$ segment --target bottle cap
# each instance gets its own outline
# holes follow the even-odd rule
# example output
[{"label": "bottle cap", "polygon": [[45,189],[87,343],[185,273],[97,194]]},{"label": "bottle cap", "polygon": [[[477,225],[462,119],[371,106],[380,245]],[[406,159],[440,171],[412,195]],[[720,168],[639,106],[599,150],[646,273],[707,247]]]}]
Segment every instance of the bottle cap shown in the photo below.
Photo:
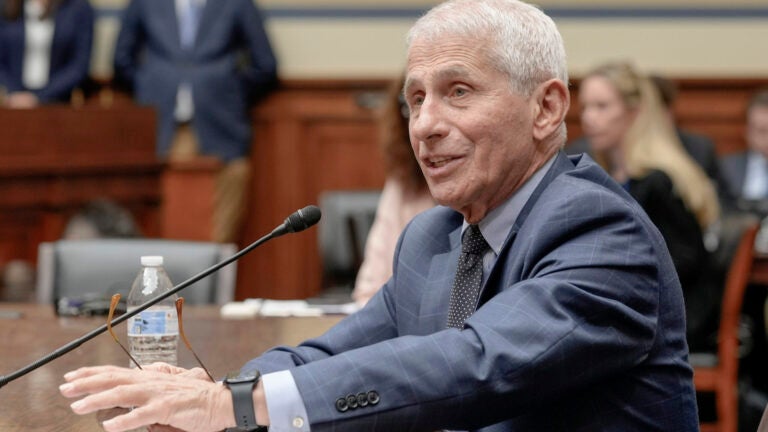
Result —
[{"label": "bottle cap", "polygon": [[142,256],[141,258],[141,262],[142,266],[159,266],[163,265],[163,256]]}]

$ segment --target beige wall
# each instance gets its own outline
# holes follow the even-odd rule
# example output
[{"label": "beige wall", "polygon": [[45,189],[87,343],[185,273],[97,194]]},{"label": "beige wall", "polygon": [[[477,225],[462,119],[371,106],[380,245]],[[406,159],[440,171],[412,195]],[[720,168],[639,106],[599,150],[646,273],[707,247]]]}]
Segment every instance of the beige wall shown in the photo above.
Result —
[{"label": "beige wall", "polygon": [[[764,55],[764,41],[768,40],[768,3],[764,0],[640,0],[630,1],[608,0],[542,0],[537,3],[550,10],[588,10],[592,13],[586,18],[560,17],[555,18],[565,40],[572,75],[577,76],[602,61],[619,58],[631,60],[642,69],[679,76],[744,76],[757,77],[768,76],[768,56]],[[267,21],[267,29],[278,57],[281,78],[377,78],[395,75],[404,66],[404,34],[415,19],[415,15],[396,18],[314,18],[302,17],[272,18]],[[437,3],[437,1],[395,0],[257,0],[264,10],[343,8],[350,9],[411,9],[415,11]],[[126,0],[91,0],[102,16],[97,25],[93,70],[96,76],[110,76],[112,51],[119,24],[115,11],[126,4]],[[673,8],[679,11],[709,9],[740,9],[756,8],[764,17],[751,18],[683,17],[608,18],[594,16],[601,8],[639,8]]]}]

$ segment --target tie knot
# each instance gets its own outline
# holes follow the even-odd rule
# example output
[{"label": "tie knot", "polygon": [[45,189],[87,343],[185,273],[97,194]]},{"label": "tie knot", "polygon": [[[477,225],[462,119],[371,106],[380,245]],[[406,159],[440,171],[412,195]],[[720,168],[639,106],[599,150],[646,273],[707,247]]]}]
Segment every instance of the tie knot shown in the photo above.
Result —
[{"label": "tie knot", "polygon": [[462,242],[462,253],[466,253],[478,255],[482,255],[489,247],[482,234],[479,229],[478,225],[469,225],[463,235]]}]

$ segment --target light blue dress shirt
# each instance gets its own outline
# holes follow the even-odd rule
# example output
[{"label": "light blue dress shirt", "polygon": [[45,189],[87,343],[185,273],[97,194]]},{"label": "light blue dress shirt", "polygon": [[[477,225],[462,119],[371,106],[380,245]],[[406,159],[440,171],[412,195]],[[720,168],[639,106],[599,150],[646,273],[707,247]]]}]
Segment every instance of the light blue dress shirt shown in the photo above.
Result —
[{"label": "light blue dress shirt", "polygon": [[744,198],[752,200],[758,200],[768,197],[768,162],[762,154],[755,152],[748,152],[746,168],[742,193]]}]

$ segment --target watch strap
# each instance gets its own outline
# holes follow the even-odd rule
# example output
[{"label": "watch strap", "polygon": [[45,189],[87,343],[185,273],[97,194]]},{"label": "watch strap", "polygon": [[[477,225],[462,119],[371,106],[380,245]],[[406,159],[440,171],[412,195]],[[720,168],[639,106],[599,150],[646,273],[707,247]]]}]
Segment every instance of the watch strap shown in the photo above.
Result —
[{"label": "watch strap", "polygon": [[261,377],[257,370],[255,376],[230,378],[224,380],[225,385],[229,388],[233,403],[234,416],[237,424],[237,428],[227,430],[247,431],[264,432],[268,431],[268,427],[257,425],[255,416],[253,398],[253,390]]}]

